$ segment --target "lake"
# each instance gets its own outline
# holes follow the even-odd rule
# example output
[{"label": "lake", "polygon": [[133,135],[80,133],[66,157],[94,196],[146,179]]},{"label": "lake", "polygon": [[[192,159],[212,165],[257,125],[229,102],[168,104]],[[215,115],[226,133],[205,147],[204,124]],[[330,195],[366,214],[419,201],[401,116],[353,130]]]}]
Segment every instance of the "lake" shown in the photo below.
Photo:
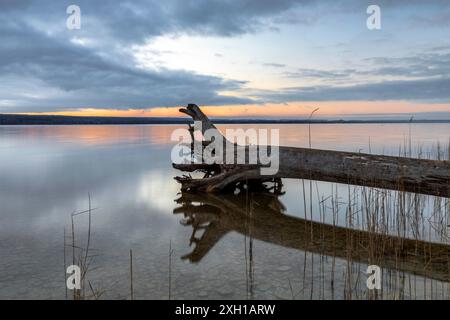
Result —
[{"label": "lake", "polygon": [[[366,270],[371,254],[340,250],[348,245],[341,236],[338,243],[329,243],[329,234],[361,235],[351,231],[373,228],[385,235],[448,245],[448,230],[450,207],[448,199],[306,180],[283,180],[285,194],[278,197],[255,194],[207,197],[199,195],[180,199],[179,186],[173,177],[182,174],[172,168],[170,154],[173,144],[169,135],[180,126],[164,125],[105,126],[0,126],[0,299],[63,299],[73,297],[65,289],[65,267],[73,262],[72,214],[87,210],[91,201],[90,265],[86,278],[86,298],[130,299],[130,249],[133,255],[133,294],[136,299],[360,299],[372,298],[391,299],[449,299],[450,290],[449,277],[438,268],[428,269],[422,266],[419,258],[404,262],[398,255],[384,259],[384,254],[375,256],[383,271],[382,289],[375,293],[366,288]],[[311,129],[312,148],[392,155],[411,155],[415,157],[448,159],[450,124],[314,124]],[[308,124],[279,125],[281,145],[308,147]],[[89,214],[73,215],[76,247],[84,248],[88,244]],[[311,244],[305,234],[314,229],[324,231],[319,235],[311,235]],[[309,229],[307,221],[316,223]],[[274,128],[270,124],[258,128]]]}]

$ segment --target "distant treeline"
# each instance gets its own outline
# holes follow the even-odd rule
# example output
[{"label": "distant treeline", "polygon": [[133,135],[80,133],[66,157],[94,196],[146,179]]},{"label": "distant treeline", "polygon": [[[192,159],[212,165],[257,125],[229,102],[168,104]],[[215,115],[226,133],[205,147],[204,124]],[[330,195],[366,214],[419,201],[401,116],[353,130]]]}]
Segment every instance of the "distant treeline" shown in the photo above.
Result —
[{"label": "distant treeline", "polygon": [[[184,118],[152,117],[97,117],[67,116],[45,115],[28,115],[6,114],[0,114],[0,125],[120,125],[143,124],[184,124],[191,123],[192,119]],[[370,120],[326,120],[316,119],[311,121],[303,119],[247,119],[243,118],[239,119],[227,119],[220,118],[211,120],[218,124],[274,124],[278,123],[283,124],[297,124],[308,123],[337,124],[341,123],[345,124],[358,123],[407,123],[412,122],[409,120],[396,119],[392,120],[382,120],[378,119]],[[412,123],[450,123],[450,119],[446,120],[413,120]]]},{"label": "distant treeline", "polygon": [[0,125],[109,125],[118,124],[122,125],[133,124],[184,124],[189,123],[190,119],[176,118],[159,118],[137,117],[101,117],[79,116],[68,116],[46,115],[28,115],[6,114],[0,114]]}]

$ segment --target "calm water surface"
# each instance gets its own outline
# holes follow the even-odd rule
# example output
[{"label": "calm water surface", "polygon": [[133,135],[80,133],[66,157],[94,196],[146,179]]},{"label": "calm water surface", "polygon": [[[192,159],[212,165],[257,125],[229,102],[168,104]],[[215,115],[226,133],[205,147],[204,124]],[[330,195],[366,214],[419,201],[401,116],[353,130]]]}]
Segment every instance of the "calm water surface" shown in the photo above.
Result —
[{"label": "calm water surface", "polygon": [[[64,230],[70,233],[71,213],[88,209],[88,193],[93,206],[91,247],[95,256],[88,279],[97,290],[103,292],[102,298],[129,299],[129,250],[133,250],[134,294],[137,299],[169,299],[169,270],[171,277],[170,297],[174,299],[250,299],[319,299],[366,298],[370,295],[365,285],[367,263],[353,258],[330,253],[330,248],[319,249],[308,245],[292,226],[303,226],[305,217],[318,223],[335,224],[354,229],[365,229],[367,215],[361,208],[361,191],[330,183],[289,180],[284,181],[284,195],[278,198],[258,196],[180,199],[179,186],[172,178],[178,174],[171,166],[170,152],[174,143],[170,141],[170,134],[178,126],[0,126],[0,299],[65,299],[64,250]],[[412,153],[423,158],[448,157],[450,124],[354,124],[350,125],[312,125],[313,148],[317,148],[396,155],[409,151],[409,135],[411,131]],[[388,210],[385,226],[388,233],[447,244],[446,231],[438,226],[448,222],[448,200],[408,195],[405,201],[408,207],[417,200],[422,204],[416,224],[408,219],[399,230],[394,207]],[[406,267],[398,269],[388,264],[383,268],[383,291],[378,294],[383,298],[449,298],[448,275],[428,273],[417,274]],[[304,125],[281,125],[281,145],[308,146],[308,127]],[[75,216],[76,244],[82,246],[86,244],[88,222],[87,215]],[[355,210],[348,220],[348,200],[361,211]],[[243,208],[252,215],[252,220],[236,213]],[[70,248],[66,248],[66,263],[71,262]],[[204,210],[198,205],[210,205]],[[73,240],[67,235],[67,243]]]}]

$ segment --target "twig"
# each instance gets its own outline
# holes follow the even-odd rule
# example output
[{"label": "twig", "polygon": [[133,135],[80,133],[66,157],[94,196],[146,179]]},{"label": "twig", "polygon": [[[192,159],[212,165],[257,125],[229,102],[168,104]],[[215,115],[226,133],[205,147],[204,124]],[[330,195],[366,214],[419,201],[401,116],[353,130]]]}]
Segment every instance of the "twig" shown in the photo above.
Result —
[{"label": "twig", "polygon": [[313,110],[310,115],[308,119],[308,123],[309,137],[309,148],[311,149],[312,144],[311,141],[311,119],[315,112],[316,112],[321,108],[317,108]]}]

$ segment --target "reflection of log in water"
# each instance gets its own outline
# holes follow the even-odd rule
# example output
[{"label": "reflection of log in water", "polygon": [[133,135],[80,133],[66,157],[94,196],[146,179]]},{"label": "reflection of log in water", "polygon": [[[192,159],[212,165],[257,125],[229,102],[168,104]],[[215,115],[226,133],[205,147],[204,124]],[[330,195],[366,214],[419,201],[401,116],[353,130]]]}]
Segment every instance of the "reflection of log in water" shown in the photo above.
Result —
[{"label": "reflection of log in water", "polygon": [[[188,259],[192,262],[199,262],[214,246],[224,235],[232,230],[259,240],[285,247],[347,259],[363,263],[374,264],[381,267],[404,271],[429,278],[444,281],[449,281],[450,272],[449,245],[429,242],[358,230],[311,221],[285,215],[283,204],[273,194],[254,194],[250,218],[246,209],[246,196],[242,193],[238,195],[228,194],[215,195],[211,194],[192,194],[185,193],[176,201],[182,206],[174,210],[174,213],[184,213],[186,218],[184,224],[193,226],[193,233],[190,241],[195,244],[194,250],[183,258]],[[196,232],[204,228],[204,232],[200,239],[195,238]],[[247,233],[251,230],[251,236]]]}]

